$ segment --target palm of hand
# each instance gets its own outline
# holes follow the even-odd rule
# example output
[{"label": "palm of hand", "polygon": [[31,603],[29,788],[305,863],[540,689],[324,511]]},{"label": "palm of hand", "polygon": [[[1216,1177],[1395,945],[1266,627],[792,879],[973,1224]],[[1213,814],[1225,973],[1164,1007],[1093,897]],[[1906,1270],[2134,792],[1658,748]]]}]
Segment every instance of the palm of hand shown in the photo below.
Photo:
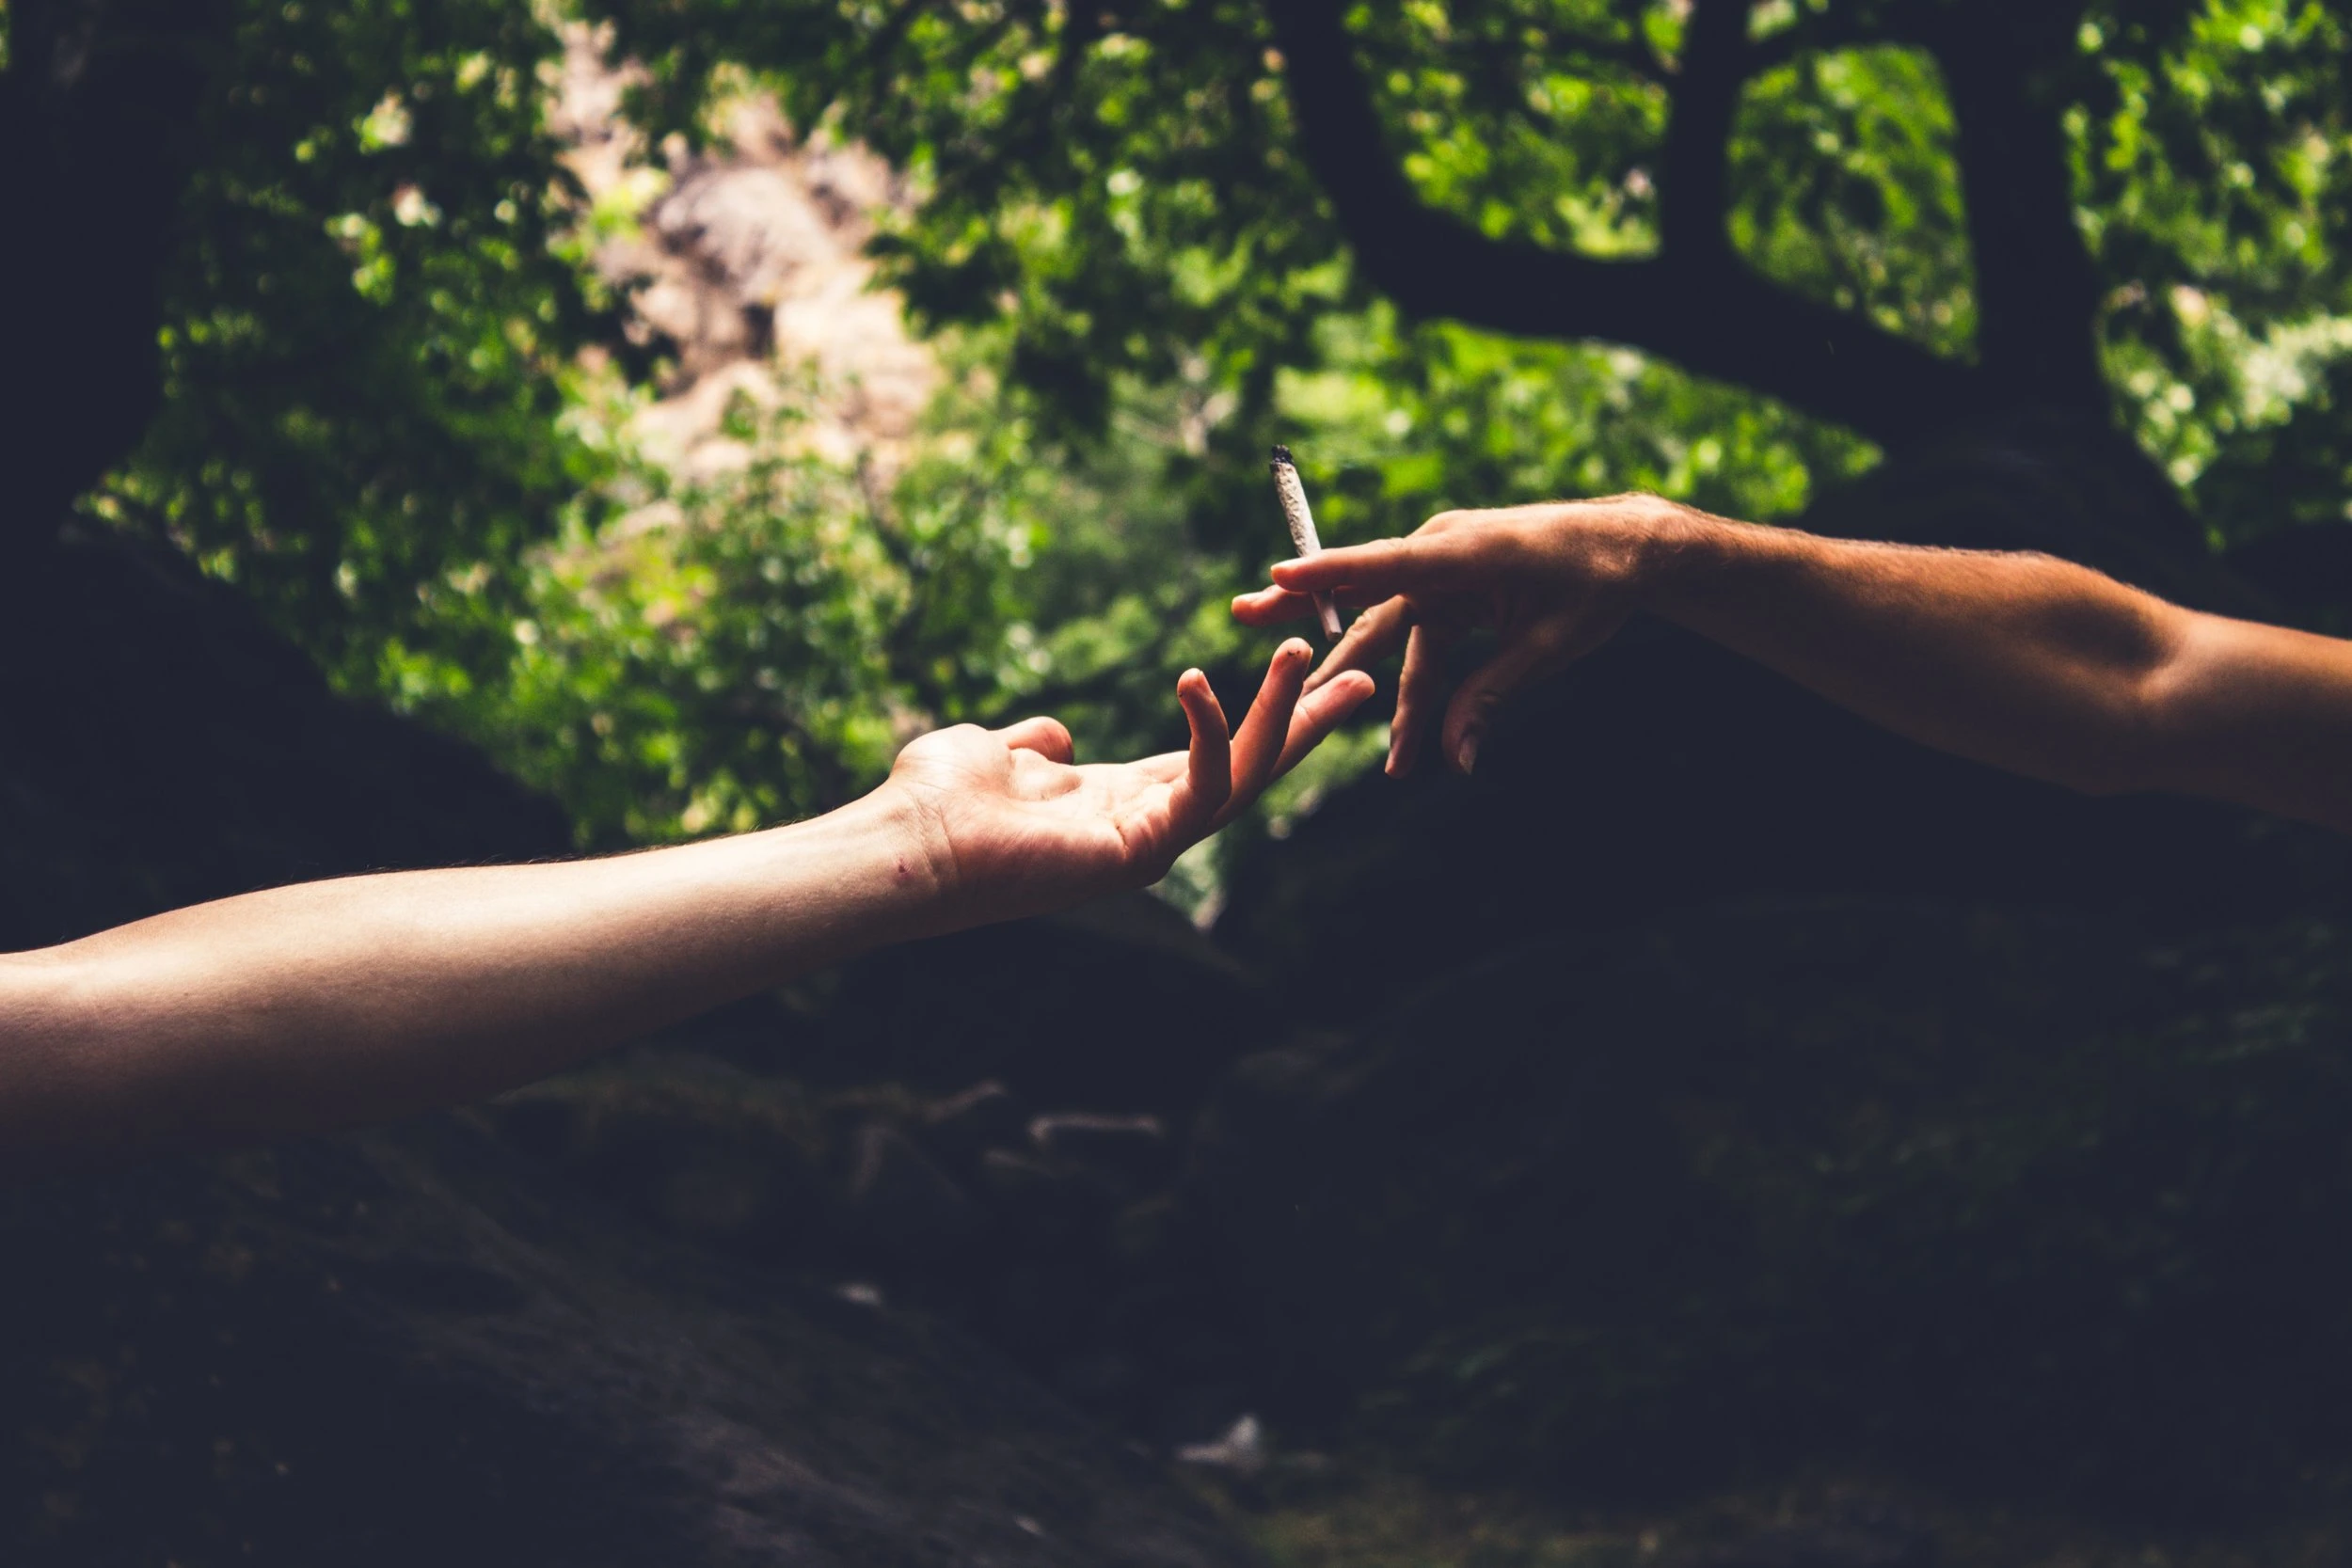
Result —
[{"label": "palm of hand", "polygon": [[1116,890],[1145,885],[1164,876],[1178,854],[1241,811],[1370,696],[1373,682],[1364,674],[1326,684],[1309,698],[1300,694],[1313,654],[1295,638],[1278,650],[1255,702],[1238,731],[1232,733],[1202,673],[1186,671],[1177,689],[1191,730],[1189,749],[1121,764],[1074,765],[1070,733],[1055,720],[1035,718],[995,732],[966,724],[922,736],[902,751],[888,784],[923,825],[926,846],[951,906],[965,919],[994,919],[1051,910]]},{"label": "palm of hand", "polygon": [[1184,790],[1187,755],[1179,752],[1127,764],[1072,766],[1068,733],[1052,721],[1034,721],[1003,733],[964,725],[929,735],[908,745],[894,768],[892,780],[937,828],[956,887],[988,887],[992,904],[1025,913],[1157,879],[1193,832],[1200,807]]}]

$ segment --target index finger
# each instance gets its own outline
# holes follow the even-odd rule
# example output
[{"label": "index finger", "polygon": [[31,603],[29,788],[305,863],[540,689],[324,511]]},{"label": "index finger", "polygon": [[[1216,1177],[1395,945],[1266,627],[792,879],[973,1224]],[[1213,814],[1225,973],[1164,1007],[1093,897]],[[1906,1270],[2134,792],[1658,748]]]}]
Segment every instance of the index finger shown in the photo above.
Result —
[{"label": "index finger", "polygon": [[1290,593],[1279,587],[1271,587],[1233,596],[1231,607],[1235,619],[1249,626],[1264,626],[1316,614],[1312,596]]},{"label": "index finger", "polygon": [[1462,580],[1468,561],[1465,544],[1456,537],[1417,535],[1325,550],[1315,555],[1275,563],[1271,574],[1277,587],[1297,594],[1353,590],[1375,598],[1452,586]]}]

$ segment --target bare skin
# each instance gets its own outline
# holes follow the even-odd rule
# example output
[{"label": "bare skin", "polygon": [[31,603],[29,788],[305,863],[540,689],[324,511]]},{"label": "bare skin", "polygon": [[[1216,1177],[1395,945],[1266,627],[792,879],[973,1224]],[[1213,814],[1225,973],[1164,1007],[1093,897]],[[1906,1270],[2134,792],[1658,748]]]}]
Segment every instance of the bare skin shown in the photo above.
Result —
[{"label": "bare skin", "polygon": [[648,1030],[875,946],[1057,908],[1158,879],[1180,852],[1241,810],[1370,695],[1369,676],[1341,675],[1301,698],[1312,651],[1294,639],[1278,650],[1251,712],[1232,735],[1204,676],[1192,670],[1177,685],[1191,732],[1189,750],[1120,765],[1073,766],[1070,734],[1053,719],[1033,719],[996,732],[965,725],[919,737],[901,752],[886,784],[851,805],[800,824],[688,846],[596,861],[367,876],[278,889],[178,911],[47,950],[0,958],[0,1167],[26,1170],[329,1129],[474,1099],[544,1075]]},{"label": "bare skin", "polygon": [[[1328,591],[1348,606],[1367,606],[1308,685],[1338,679],[1403,650],[1389,772],[1404,775],[1434,736],[1449,764],[1468,773],[1494,714],[1515,690],[1598,647],[1636,610],[1648,610],[1753,658],[1897,733],[1947,752],[2094,794],[2164,790],[2219,799],[2352,832],[2352,642],[2185,610],[2074,564],[2034,554],[1956,551],[1848,542],[1733,521],[1640,495],[1440,515],[1411,535],[1277,564],[1273,587],[1235,599],[1235,615],[1261,626],[1312,613],[1309,594]],[[1442,654],[1456,639],[1480,626],[1499,635],[1496,655],[1449,693]]]}]

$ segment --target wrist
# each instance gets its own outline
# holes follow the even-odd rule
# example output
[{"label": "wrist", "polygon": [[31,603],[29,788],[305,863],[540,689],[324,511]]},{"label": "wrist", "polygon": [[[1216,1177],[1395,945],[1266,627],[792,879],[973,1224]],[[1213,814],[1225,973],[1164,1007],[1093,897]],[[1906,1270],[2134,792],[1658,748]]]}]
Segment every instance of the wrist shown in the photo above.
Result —
[{"label": "wrist", "polygon": [[943,831],[929,816],[913,792],[886,784],[819,816],[766,831],[763,863],[791,868],[790,875],[769,874],[804,908],[813,879],[823,889],[819,898],[830,911],[826,939],[826,961],[834,961],[871,948],[939,934],[959,925],[952,912],[959,890]]},{"label": "wrist", "polygon": [[909,788],[893,777],[859,800],[841,807],[839,813],[873,838],[896,903],[933,930],[950,928],[957,924],[953,911],[966,892],[948,825],[930,792]]},{"label": "wrist", "polygon": [[1641,609],[1674,619],[1677,609],[1704,596],[1711,584],[1737,571],[1772,543],[1781,531],[1717,516],[1683,504],[1643,497],[1646,503],[1629,522],[1627,576],[1632,602]]}]

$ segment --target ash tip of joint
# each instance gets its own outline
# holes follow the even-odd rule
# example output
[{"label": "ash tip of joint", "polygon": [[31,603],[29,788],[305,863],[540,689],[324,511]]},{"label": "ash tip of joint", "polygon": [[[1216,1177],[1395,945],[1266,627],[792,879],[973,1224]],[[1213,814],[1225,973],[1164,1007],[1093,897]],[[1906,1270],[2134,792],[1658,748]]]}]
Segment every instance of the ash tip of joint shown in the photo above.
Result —
[{"label": "ash tip of joint", "polygon": [[1278,444],[1271,447],[1271,458],[1274,463],[1283,465],[1295,466],[1290,451],[1287,446]]}]

